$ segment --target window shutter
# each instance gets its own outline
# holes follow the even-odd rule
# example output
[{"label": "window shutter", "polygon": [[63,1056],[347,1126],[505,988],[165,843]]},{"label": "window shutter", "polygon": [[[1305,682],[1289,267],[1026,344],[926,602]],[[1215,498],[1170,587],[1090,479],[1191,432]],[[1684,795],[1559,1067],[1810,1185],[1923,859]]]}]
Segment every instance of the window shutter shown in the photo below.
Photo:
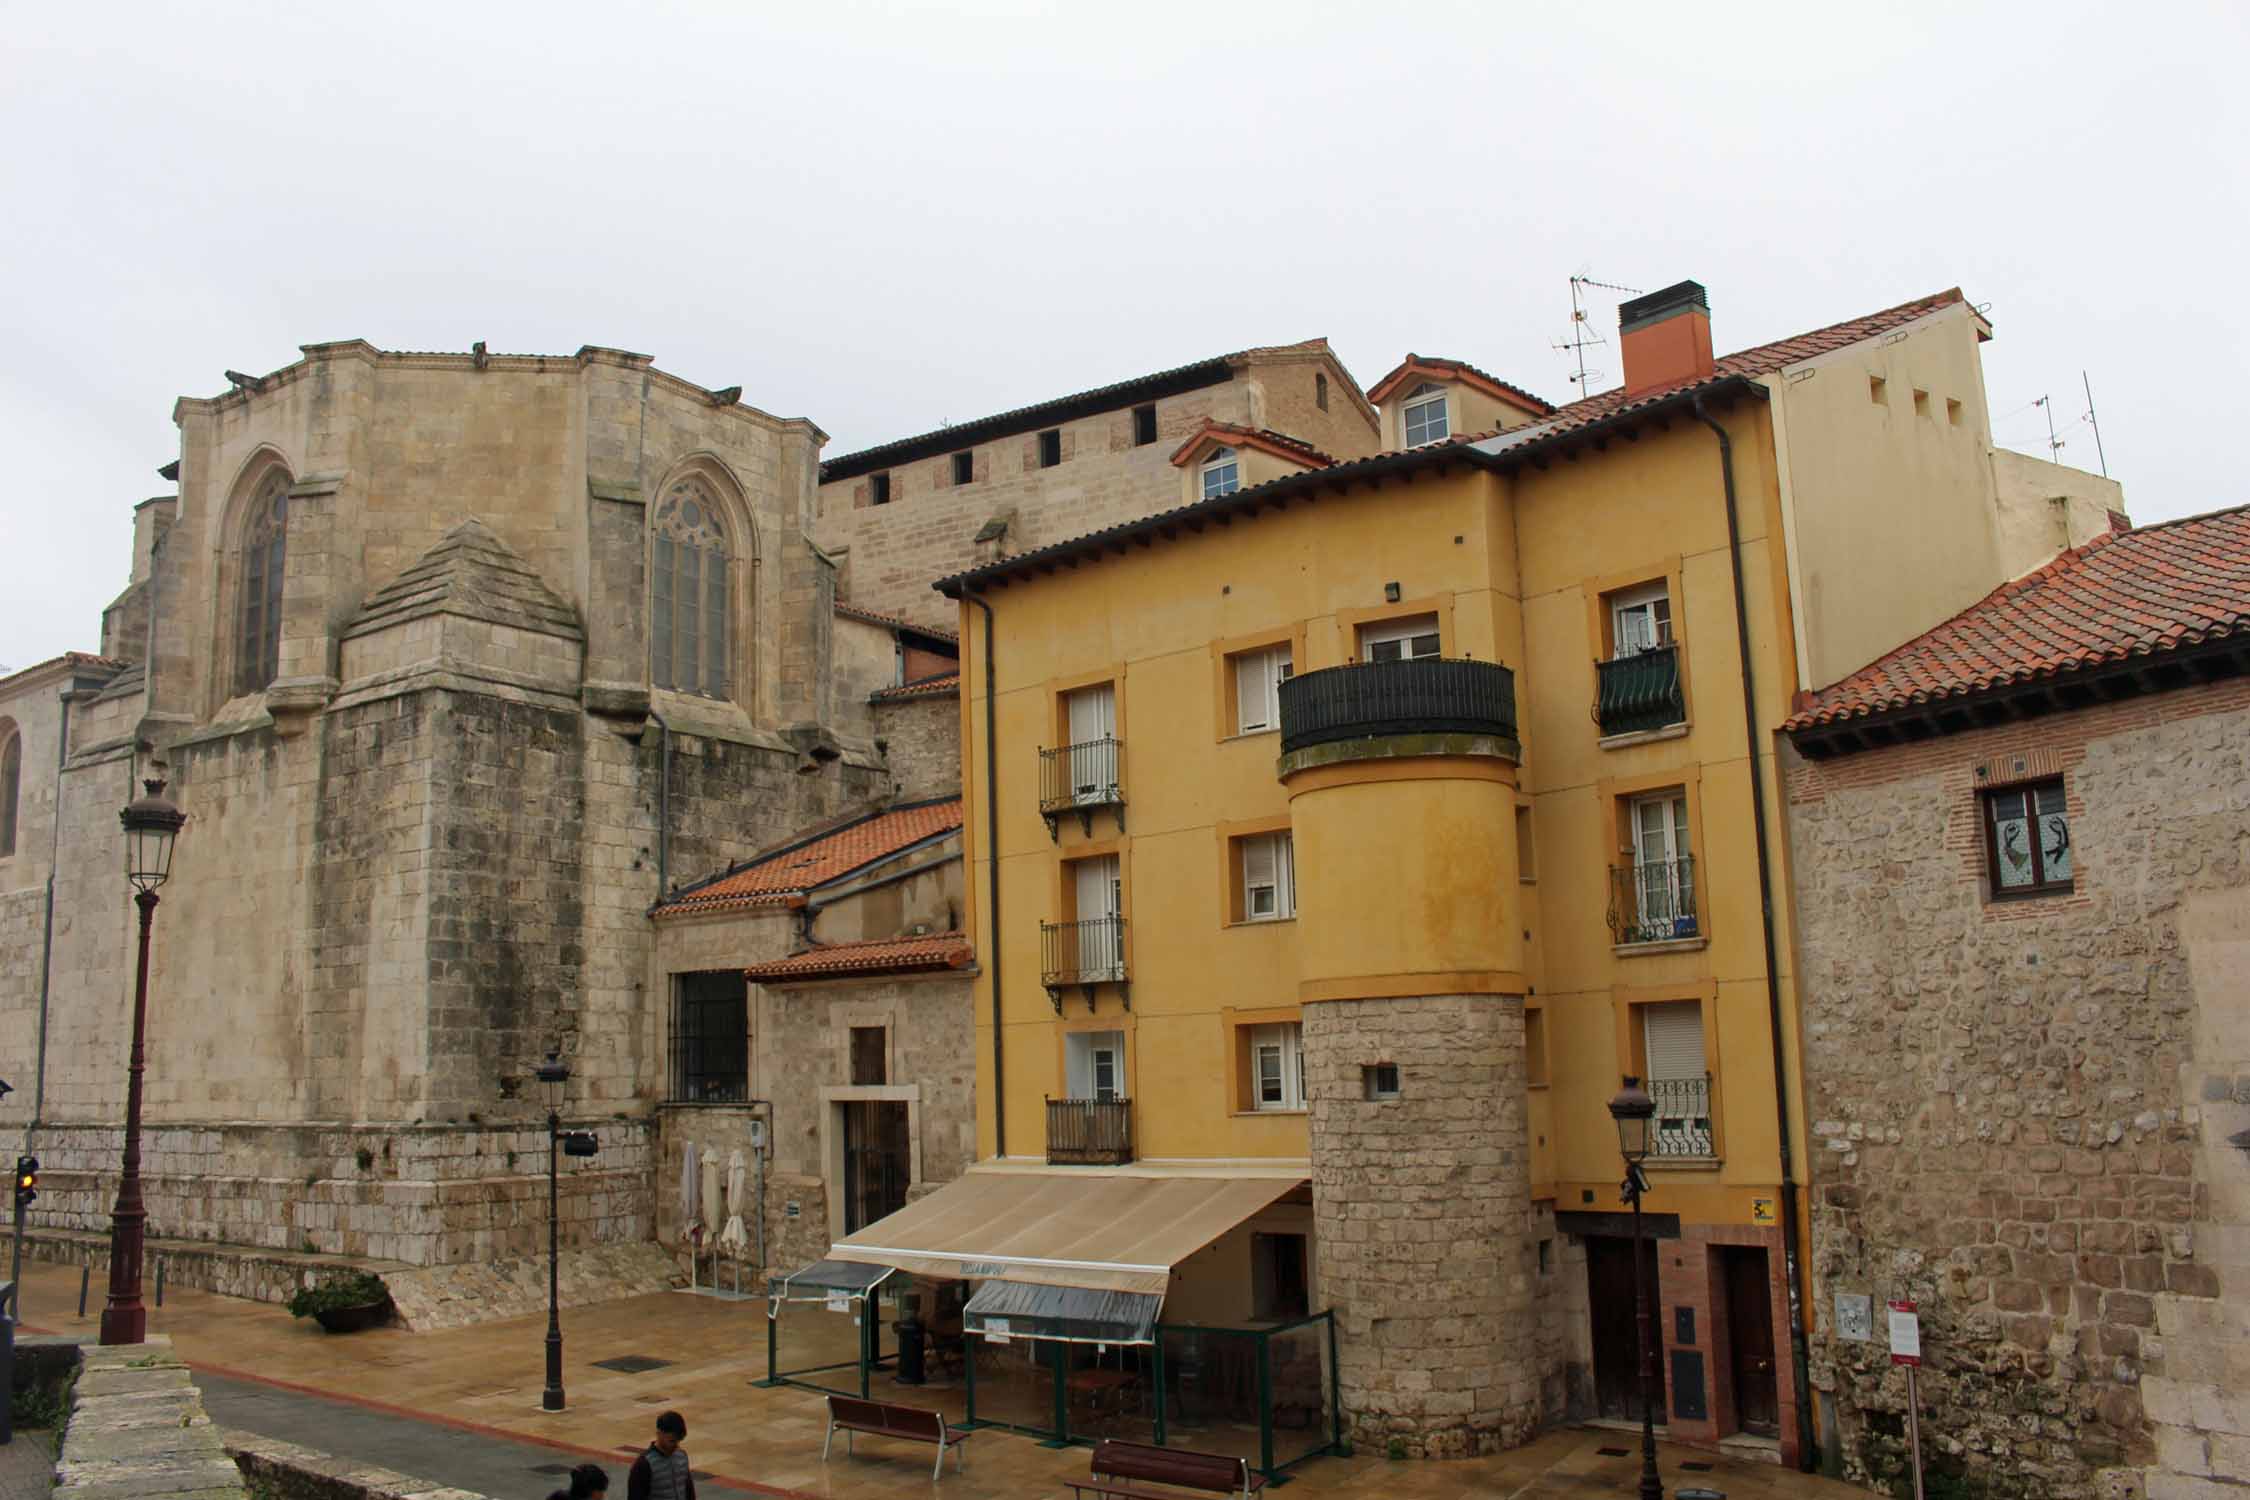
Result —
[{"label": "window shutter", "polygon": [[1247,733],[1271,727],[1266,715],[1266,653],[1249,653],[1235,659],[1238,706],[1238,732]]},{"label": "window shutter", "polygon": [[1704,1078],[1708,1073],[1699,1001],[1654,1003],[1643,1007],[1649,1079]]}]

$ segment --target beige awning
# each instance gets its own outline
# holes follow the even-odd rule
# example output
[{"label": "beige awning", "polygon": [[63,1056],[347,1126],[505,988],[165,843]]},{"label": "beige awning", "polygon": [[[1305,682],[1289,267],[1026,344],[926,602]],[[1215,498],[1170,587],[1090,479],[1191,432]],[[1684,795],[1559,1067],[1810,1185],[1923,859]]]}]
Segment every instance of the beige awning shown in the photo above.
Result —
[{"label": "beige awning", "polygon": [[1004,1278],[1010,1281],[1162,1295],[1168,1290],[1172,1268],[1301,1185],[1287,1178],[1170,1177],[973,1172],[831,1246],[828,1258],[892,1266],[912,1273],[944,1279]]}]

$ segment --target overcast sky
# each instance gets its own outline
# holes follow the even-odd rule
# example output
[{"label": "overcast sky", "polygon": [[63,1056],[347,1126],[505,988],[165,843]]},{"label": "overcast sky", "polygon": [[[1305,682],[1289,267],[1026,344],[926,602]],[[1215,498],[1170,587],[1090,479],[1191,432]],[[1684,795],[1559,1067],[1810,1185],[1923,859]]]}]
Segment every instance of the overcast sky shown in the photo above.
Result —
[{"label": "overcast sky", "polygon": [[[1365,383],[1410,349],[1460,358],[1565,401],[1571,274],[1651,289],[1691,276],[1709,286],[1717,346],[1727,351],[1959,284],[1997,325],[1984,365],[1999,441],[2042,453],[2049,393],[2071,464],[2097,466],[2079,372],[2090,373],[2110,469],[2142,522],[2240,503],[2250,295],[2244,272],[2247,7],[2219,5],[1855,6],[1199,5],[487,4],[253,6],[11,6],[0,45],[0,664],[97,646],[100,609],[126,581],[131,505],[166,488],[153,471],[176,454],[173,399],[222,393],[222,369],[276,370],[304,343],[359,337],[386,348],[568,353],[589,342],[648,352],[668,371],[824,427],[834,453],[1235,348],[1326,335]],[[1614,336],[1613,300],[1591,318]]]}]

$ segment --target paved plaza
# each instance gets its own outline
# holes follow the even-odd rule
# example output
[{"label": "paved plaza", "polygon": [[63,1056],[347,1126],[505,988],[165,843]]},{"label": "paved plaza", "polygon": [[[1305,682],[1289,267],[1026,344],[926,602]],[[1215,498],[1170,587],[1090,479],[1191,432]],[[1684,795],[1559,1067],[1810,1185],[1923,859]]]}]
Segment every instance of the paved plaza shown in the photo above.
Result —
[{"label": "paved plaza", "polygon": [[[765,1305],[662,1293],[567,1312],[565,1319],[568,1412],[542,1413],[544,1318],[417,1334],[390,1328],[334,1337],[274,1306],[174,1289],[149,1320],[197,1371],[215,1422],[489,1494],[538,1496],[560,1482],[554,1468],[585,1455],[607,1463],[617,1486],[662,1409],[682,1410],[691,1426],[687,1449],[713,1491],[824,1496],[834,1500],[896,1495],[929,1487],[929,1450],[873,1440],[822,1465],[823,1403],[815,1393],[756,1385],[765,1376]],[[1379,1455],[1313,1459],[1293,1470],[1292,1496],[1409,1497],[1413,1500],[1631,1495],[1638,1473],[1636,1438],[1613,1430],[1569,1429],[1502,1457],[1454,1462],[1391,1463]],[[1011,1432],[984,1430],[969,1444],[966,1473],[947,1472],[940,1489],[955,1500],[1026,1500],[1067,1496],[1067,1480],[1085,1474],[1086,1449],[1053,1449]],[[1701,1486],[1738,1500],[1864,1496],[1851,1486],[1666,1445],[1659,1456],[1668,1495]],[[95,1275],[85,1317],[77,1316],[78,1270],[42,1264],[26,1267],[23,1306],[27,1330],[93,1336],[98,1324],[102,1279]],[[905,1390],[878,1376],[875,1394],[924,1405],[952,1405],[943,1389]],[[594,1361],[637,1355],[667,1363],[638,1373],[596,1368]]]}]

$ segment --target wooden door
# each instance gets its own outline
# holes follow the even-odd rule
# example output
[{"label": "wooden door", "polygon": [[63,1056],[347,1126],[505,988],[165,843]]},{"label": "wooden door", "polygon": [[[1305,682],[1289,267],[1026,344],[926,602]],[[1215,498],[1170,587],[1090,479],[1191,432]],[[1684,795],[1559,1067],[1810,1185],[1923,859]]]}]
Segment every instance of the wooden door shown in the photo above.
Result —
[{"label": "wooden door", "polygon": [[1760,1248],[1730,1247],[1723,1251],[1732,1383],[1740,1430],[1759,1436],[1777,1437],[1779,1429],[1778,1395],[1771,1288],[1767,1250]]},{"label": "wooden door", "polygon": [[852,1233],[904,1208],[910,1178],[907,1106],[903,1101],[854,1101],[843,1104],[845,1233]]},{"label": "wooden door", "polygon": [[[1591,1311],[1597,1414],[1604,1418],[1637,1422],[1642,1410],[1639,1380],[1640,1352],[1634,1273],[1634,1243],[1630,1238],[1590,1236],[1585,1240]],[[1654,1392],[1658,1422],[1667,1420],[1663,1367],[1662,1319],[1655,1270],[1656,1247],[1652,1241],[1643,1257],[1640,1280],[1646,1291],[1651,1318],[1651,1336],[1657,1347],[1657,1370]]]}]

